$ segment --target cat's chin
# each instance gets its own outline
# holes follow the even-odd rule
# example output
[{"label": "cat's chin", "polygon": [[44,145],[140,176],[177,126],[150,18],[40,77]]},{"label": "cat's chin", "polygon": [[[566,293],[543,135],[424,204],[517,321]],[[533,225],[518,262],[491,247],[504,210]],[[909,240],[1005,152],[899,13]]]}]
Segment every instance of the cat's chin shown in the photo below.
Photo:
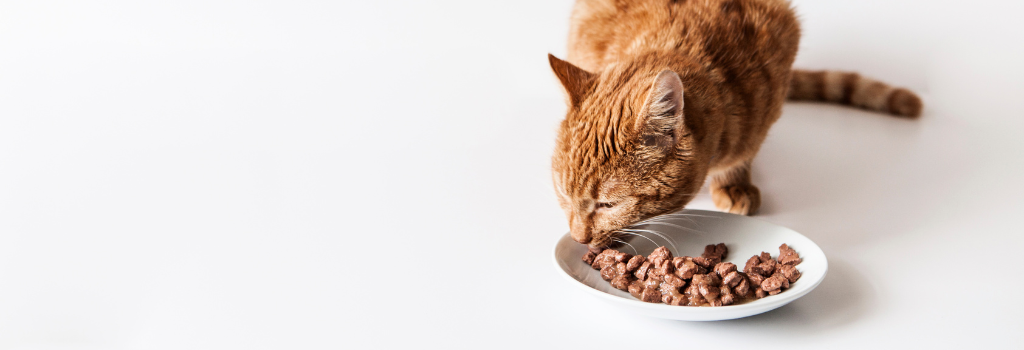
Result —
[{"label": "cat's chin", "polygon": [[612,245],[613,241],[609,238],[606,238],[597,240],[593,240],[586,245],[591,248],[607,248]]}]

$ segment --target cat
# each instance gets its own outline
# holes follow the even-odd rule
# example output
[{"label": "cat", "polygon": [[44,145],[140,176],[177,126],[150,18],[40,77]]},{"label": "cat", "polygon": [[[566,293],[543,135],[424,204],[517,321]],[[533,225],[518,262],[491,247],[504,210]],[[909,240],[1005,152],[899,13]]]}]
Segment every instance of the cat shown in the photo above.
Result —
[{"label": "cat", "polygon": [[916,119],[922,111],[922,101],[914,93],[851,73],[792,70],[800,38],[799,24],[790,3],[784,0],[577,0],[572,13],[567,62],[549,54],[549,64],[566,92],[568,108],[565,119],[561,122],[552,159],[552,176],[559,203],[568,218],[572,239],[596,248],[610,245],[619,230],[637,222],[683,208],[708,179],[713,202],[721,211],[752,216],[760,206],[760,191],[751,182],[751,163],[772,124],[779,118],[785,99],[831,101]]}]

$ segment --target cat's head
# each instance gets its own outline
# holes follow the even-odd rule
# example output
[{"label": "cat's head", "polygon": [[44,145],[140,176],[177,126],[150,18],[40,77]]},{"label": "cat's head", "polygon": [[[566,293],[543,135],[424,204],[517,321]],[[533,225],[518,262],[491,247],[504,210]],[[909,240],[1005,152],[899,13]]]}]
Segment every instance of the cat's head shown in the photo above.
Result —
[{"label": "cat's head", "polygon": [[684,122],[684,99],[683,84],[678,74],[664,67],[649,67],[633,65],[613,65],[598,73],[592,73],[549,55],[551,67],[567,92],[569,106],[566,118],[561,123],[552,160],[552,175],[559,203],[568,218],[572,239],[598,248],[609,245],[617,235],[616,231],[644,219],[682,208],[700,187],[707,171],[706,162],[702,165],[695,156],[693,135]]}]

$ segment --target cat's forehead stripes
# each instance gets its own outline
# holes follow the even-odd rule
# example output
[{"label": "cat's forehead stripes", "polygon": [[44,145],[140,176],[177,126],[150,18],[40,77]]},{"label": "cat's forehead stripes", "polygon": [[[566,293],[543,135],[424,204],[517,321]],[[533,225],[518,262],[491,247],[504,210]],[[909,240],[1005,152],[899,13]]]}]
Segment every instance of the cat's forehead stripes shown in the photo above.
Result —
[{"label": "cat's forehead stripes", "polygon": [[611,145],[598,138],[590,142],[586,142],[581,146],[570,150],[568,159],[564,159],[562,163],[562,175],[560,180],[567,195],[574,198],[588,197],[597,198],[600,183],[612,166],[611,162],[621,148],[616,145]]},{"label": "cat's forehead stripes", "polygon": [[[630,178],[637,176],[641,168],[636,167],[638,143],[641,139],[642,126],[638,124],[644,117],[646,103],[655,81],[663,70],[640,69],[639,65],[627,64],[613,65],[598,73],[593,87],[587,90],[580,103],[571,105],[569,113],[561,125],[560,135],[554,165],[558,170],[565,196],[575,200],[599,197],[601,191],[611,191],[598,187],[613,174],[620,174]],[[641,159],[648,160],[653,158],[647,157]]]},{"label": "cat's forehead stripes", "polygon": [[622,101],[611,105],[592,108],[579,112],[582,116],[572,121],[571,136],[568,141],[570,159],[573,165],[584,167],[594,166],[607,163],[615,156],[622,152],[626,142],[626,135],[629,130],[621,130],[628,124],[627,120],[632,116],[632,107]]},{"label": "cat's forehead stripes", "polygon": [[635,66],[603,73],[598,85],[581,105],[569,113],[562,126],[564,137],[560,145],[563,158],[558,162],[562,168],[563,183],[570,196],[579,197],[597,191],[597,186],[607,174],[601,171],[613,167],[620,156],[628,152],[627,147],[631,136],[635,131],[633,127],[645,94],[644,83],[633,87],[629,84],[635,75]]}]

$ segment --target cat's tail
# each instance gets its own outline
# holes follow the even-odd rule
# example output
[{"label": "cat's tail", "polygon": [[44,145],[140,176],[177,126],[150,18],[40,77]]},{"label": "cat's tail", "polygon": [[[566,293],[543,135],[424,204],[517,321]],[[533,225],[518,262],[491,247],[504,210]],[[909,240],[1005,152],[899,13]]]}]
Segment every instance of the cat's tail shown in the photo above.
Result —
[{"label": "cat's tail", "polygon": [[835,71],[815,71],[793,70],[788,96],[789,100],[803,100],[826,101],[859,107],[871,110],[885,112],[904,117],[915,118],[919,116],[923,107],[921,100],[916,94],[904,88],[893,87],[882,82],[864,77],[856,73]]}]

